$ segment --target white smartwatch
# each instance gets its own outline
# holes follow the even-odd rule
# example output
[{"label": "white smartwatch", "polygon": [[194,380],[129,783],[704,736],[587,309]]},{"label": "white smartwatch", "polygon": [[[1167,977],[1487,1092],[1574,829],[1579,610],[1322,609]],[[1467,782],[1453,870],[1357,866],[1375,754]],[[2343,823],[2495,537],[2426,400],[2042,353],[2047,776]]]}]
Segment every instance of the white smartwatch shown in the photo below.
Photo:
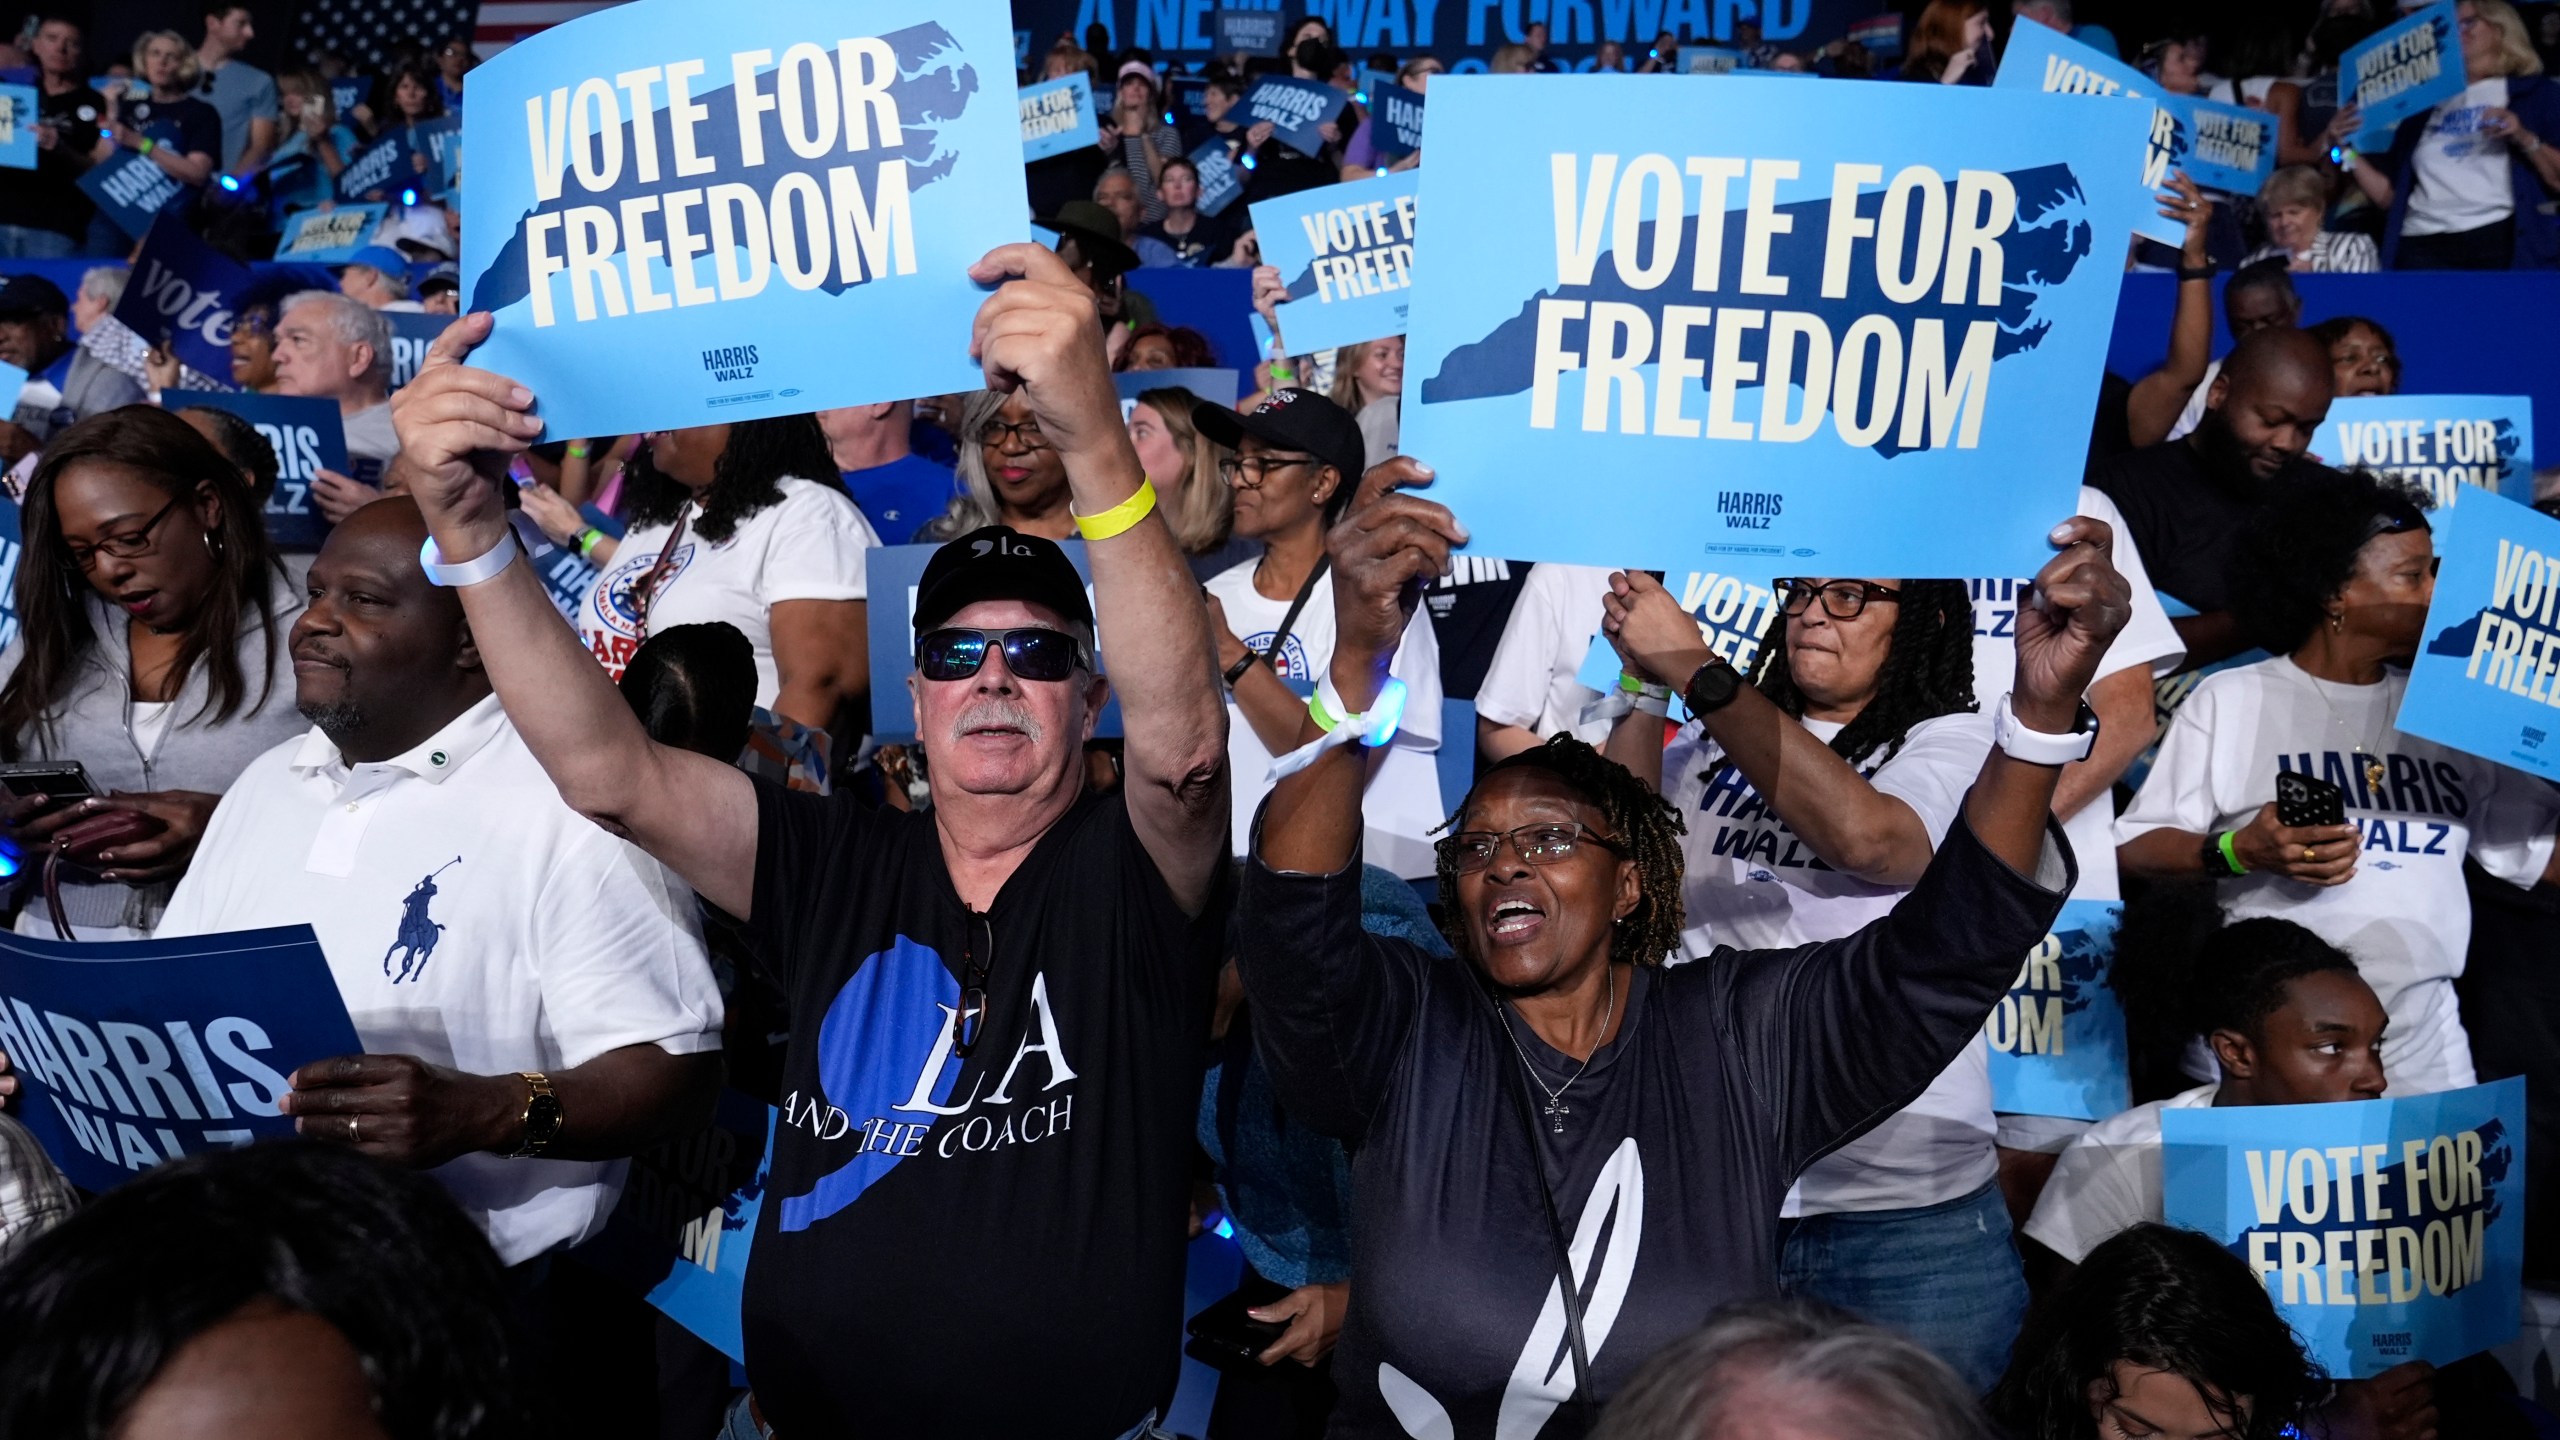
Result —
[{"label": "white smartwatch", "polygon": [[2029,728],[2016,714],[2010,696],[2002,697],[1995,720],[1995,743],[2002,752],[2025,763],[2059,766],[2084,760],[2092,753],[2099,730],[2099,719],[2084,699],[2080,704],[2072,730],[2058,735]]}]

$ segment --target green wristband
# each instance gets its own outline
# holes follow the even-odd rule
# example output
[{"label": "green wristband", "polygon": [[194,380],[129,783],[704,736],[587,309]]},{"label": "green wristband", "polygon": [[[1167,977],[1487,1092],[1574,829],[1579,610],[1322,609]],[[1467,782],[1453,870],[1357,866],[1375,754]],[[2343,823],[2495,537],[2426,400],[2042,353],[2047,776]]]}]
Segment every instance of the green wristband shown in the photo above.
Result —
[{"label": "green wristband", "polygon": [[2220,834],[2218,841],[2218,849],[2230,871],[2235,876],[2248,874],[2248,869],[2237,857],[2234,842],[2234,832],[2226,831]]},{"label": "green wristband", "polygon": [[574,545],[581,557],[591,557],[593,550],[607,537],[598,529],[590,526],[574,538]]}]

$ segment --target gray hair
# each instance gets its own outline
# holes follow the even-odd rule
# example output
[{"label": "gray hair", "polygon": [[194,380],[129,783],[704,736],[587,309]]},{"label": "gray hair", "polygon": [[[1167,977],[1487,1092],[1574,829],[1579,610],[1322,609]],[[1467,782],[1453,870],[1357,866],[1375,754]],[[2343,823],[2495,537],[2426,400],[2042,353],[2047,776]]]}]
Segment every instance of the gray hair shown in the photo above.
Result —
[{"label": "gray hair", "polygon": [[329,310],[328,324],[344,344],[371,346],[372,360],[365,379],[387,387],[391,371],[391,339],[388,324],[377,311],[342,293],[315,289],[296,292],[286,297],[277,311],[279,326],[297,309],[319,305]]},{"label": "gray hair", "polygon": [[101,265],[89,269],[82,274],[78,290],[82,297],[101,301],[111,307],[119,301],[128,281],[129,272],[125,267]]},{"label": "gray hair", "polygon": [[2308,165],[2287,165],[2274,170],[2262,185],[2258,198],[2262,207],[2270,210],[2290,205],[2303,205],[2324,213],[2331,197],[2328,176],[2318,168]]},{"label": "gray hair", "polygon": [[983,527],[1000,523],[1000,510],[977,435],[997,415],[1008,397],[1003,393],[989,389],[972,392],[960,407],[958,432],[955,436],[957,490],[945,514],[921,526],[916,533],[917,541],[945,542]]},{"label": "gray hair", "polygon": [[1756,1421],[1781,1408],[1803,1434],[1846,1440],[1891,1436],[1898,1440],[1988,1440],[1989,1427],[1976,1400],[1949,1365],[1908,1339],[1813,1301],[1750,1301],[1724,1307],[1696,1332],[1654,1354],[1611,1403],[1589,1440],[1719,1440],[1759,1432]]}]

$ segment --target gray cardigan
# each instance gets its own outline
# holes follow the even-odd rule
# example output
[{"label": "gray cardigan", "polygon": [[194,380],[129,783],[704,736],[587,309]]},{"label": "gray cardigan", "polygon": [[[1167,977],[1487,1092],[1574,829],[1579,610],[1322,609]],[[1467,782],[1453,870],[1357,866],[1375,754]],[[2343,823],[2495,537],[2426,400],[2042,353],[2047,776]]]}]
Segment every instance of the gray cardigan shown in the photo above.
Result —
[{"label": "gray cardigan", "polygon": [[[238,640],[246,689],[240,709],[219,723],[201,714],[211,693],[206,665],[198,664],[188,675],[159,741],[147,754],[132,728],[128,617],[85,586],[82,593],[96,639],[68,694],[34,735],[20,736],[20,754],[28,759],[80,761],[99,791],[188,790],[223,794],[252,759],[309,728],[296,709],[296,686],[289,646],[290,627],[305,607],[304,597],[279,573],[270,588],[275,620],[274,645],[266,648],[256,609],[245,612]],[[78,926],[120,926],[147,931],[156,925],[173,885],[137,886],[65,882],[62,892],[67,919]],[[13,674],[23,655],[23,641],[15,638],[0,655],[0,679]]]}]

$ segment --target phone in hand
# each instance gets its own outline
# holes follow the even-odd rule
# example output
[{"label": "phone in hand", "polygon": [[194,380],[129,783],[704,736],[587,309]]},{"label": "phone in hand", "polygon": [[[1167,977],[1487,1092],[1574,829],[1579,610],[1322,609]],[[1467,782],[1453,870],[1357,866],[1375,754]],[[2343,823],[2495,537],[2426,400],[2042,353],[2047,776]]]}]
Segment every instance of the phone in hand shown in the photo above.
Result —
[{"label": "phone in hand", "polygon": [[0,788],[17,799],[40,794],[49,797],[57,806],[91,798],[96,792],[80,761],[34,761],[0,764]]},{"label": "phone in hand", "polygon": [[1289,1288],[1259,1277],[1250,1277],[1238,1290],[1204,1308],[1188,1322],[1186,1354],[1214,1367],[1260,1370],[1260,1355],[1286,1333],[1287,1324],[1255,1320],[1247,1313],[1250,1309],[1274,1303],[1290,1294]]},{"label": "phone in hand", "polygon": [[2336,784],[2305,774],[2285,770],[2278,775],[2276,790],[2277,818],[2282,825],[2294,828],[2344,825],[2346,821],[2343,791]]}]

